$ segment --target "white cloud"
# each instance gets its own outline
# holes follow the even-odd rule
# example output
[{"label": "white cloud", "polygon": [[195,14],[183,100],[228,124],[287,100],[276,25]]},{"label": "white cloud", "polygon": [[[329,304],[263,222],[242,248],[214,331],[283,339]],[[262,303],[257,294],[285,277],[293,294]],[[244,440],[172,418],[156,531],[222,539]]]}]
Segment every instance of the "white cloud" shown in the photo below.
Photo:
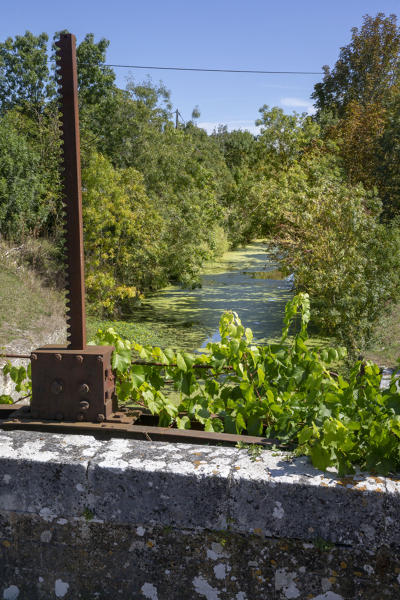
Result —
[{"label": "white cloud", "polygon": [[315,109],[310,100],[294,97],[285,97],[280,99],[280,103],[283,107],[299,109],[305,109],[308,114],[315,114]]},{"label": "white cloud", "polygon": [[260,128],[254,125],[254,120],[232,120],[221,123],[219,122],[202,122],[198,123],[199,127],[204,129],[210,134],[221,125],[226,125],[229,131],[240,129],[242,130],[246,130],[255,135],[258,135],[260,132]]}]

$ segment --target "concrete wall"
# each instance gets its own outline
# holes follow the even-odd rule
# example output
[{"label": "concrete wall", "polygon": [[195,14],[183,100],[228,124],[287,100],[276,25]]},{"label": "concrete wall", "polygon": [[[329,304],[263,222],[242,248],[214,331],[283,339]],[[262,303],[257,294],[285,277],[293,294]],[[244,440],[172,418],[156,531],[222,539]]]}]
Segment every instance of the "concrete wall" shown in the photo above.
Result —
[{"label": "concrete wall", "polygon": [[288,462],[282,454],[265,452],[254,462],[245,449],[117,440],[102,441],[86,436],[0,431],[0,600],[61,598],[74,599],[229,600],[306,599],[323,600],[400,598],[400,482],[361,474],[344,479],[314,470],[304,458]]}]

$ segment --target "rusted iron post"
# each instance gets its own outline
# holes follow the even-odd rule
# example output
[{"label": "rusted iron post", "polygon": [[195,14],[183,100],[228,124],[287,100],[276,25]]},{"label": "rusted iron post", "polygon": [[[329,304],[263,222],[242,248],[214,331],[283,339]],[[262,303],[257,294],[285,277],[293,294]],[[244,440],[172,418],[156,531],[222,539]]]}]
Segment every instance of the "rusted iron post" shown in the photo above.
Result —
[{"label": "rusted iron post", "polygon": [[63,150],[63,192],[65,236],[67,327],[68,346],[50,346],[37,349],[31,355],[32,381],[32,403],[27,418],[37,418],[45,420],[88,421],[102,422],[111,417],[112,413],[117,407],[114,378],[111,365],[112,346],[86,346],[84,266],[79,127],[76,40],[72,34],[61,34],[57,47],[57,73],[60,87],[61,123]]},{"label": "rusted iron post", "polygon": [[71,34],[61,34],[60,40],[55,43],[58,48],[57,55],[57,69],[62,117],[62,126],[64,182],[63,197],[66,215],[65,246],[66,251],[67,287],[66,299],[67,305],[67,328],[68,348],[77,350],[86,348],[84,261],[82,214],[79,121],[77,72],[76,53],[76,37]]}]

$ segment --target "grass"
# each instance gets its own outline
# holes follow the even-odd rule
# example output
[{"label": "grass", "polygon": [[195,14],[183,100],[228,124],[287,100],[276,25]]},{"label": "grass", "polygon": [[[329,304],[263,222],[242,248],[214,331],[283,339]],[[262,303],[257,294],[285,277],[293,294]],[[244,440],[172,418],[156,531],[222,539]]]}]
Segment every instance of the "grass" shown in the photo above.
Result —
[{"label": "grass", "polygon": [[[31,338],[47,329],[50,333],[54,325],[55,320],[58,324],[63,315],[63,303],[61,294],[43,286],[42,282],[32,271],[21,266],[15,261],[9,248],[1,245],[0,250],[0,347],[10,343],[14,340],[20,338]],[[26,336],[29,330],[30,335]]]},{"label": "grass", "polygon": [[400,356],[400,303],[393,305],[388,313],[382,316],[376,325],[370,342],[367,348],[363,353],[364,357],[375,362],[380,366],[391,367],[395,367]]}]

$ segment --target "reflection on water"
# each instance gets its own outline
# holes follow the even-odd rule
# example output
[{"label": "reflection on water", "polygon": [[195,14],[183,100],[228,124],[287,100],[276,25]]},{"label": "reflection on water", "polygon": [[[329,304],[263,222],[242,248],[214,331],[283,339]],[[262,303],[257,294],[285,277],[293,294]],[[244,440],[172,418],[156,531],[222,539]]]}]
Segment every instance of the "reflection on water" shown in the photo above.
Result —
[{"label": "reflection on water", "polygon": [[176,346],[191,350],[203,347],[208,341],[219,341],[218,326],[221,314],[228,309],[238,313],[243,325],[252,329],[256,341],[261,342],[280,335],[285,304],[291,297],[292,281],[283,279],[253,278],[252,273],[276,270],[276,265],[267,258],[265,244],[261,242],[255,242],[244,248],[226,253],[222,259],[208,266],[201,278],[202,287],[194,290],[183,289],[177,286],[170,286],[147,298],[134,316],[135,321],[157,322],[173,328],[176,334]]}]

